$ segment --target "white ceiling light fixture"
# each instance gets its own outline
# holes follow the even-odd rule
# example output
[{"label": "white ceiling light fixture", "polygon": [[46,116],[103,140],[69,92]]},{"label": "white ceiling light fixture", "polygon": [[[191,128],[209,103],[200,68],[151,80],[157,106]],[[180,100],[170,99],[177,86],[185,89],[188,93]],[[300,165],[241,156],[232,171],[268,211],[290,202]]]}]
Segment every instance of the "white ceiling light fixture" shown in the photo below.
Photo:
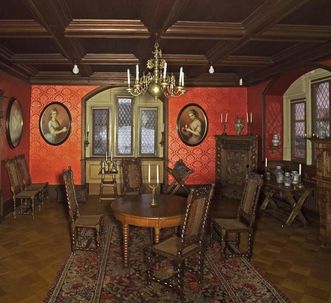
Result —
[{"label": "white ceiling light fixture", "polygon": [[209,71],[210,74],[213,74],[215,72],[214,68],[212,64],[210,64]]},{"label": "white ceiling light fixture", "polygon": [[79,69],[77,65],[78,64],[74,64],[72,71],[74,75],[75,73],[75,75],[79,73]]}]

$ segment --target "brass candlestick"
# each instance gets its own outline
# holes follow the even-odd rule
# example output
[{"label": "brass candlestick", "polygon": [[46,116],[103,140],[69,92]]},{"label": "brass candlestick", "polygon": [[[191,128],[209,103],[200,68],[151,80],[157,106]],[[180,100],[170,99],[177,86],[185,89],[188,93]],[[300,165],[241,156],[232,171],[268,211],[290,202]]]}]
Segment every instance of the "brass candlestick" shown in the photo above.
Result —
[{"label": "brass candlestick", "polygon": [[156,189],[158,186],[158,184],[149,184],[149,186],[152,191],[152,196],[151,205],[152,207],[157,206],[156,193]]},{"label": "brass candlestick", "polygon": [[221,122],[223,127],[223,130],[222,135],[227,135],[226,131],[227,123],[228,122]]}]

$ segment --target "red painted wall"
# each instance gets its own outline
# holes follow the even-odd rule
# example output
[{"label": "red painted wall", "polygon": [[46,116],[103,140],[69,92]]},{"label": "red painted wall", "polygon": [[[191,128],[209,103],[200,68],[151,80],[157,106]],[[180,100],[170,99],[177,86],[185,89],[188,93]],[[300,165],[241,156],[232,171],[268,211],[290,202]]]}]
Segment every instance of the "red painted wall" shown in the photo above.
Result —
[{"label": "red painted wall", "polygon": [[[220,114],[228,113],[228,121],[227,134],[235,134],[234,125],[234,121],[235,117],[240,116],[245,117],[247,110],[247,88],[189,88],[187,93],[179,97],[172,97],[168,99],[169,104],[168,143],[168,166],[172,167],[177,160],[182,159],[194,172],[186,182],[193,184],[215,182],[215,153],[216,149],[214,136],[222,133],[220,118]],[[189,103],[194,103],[199,105],[203,108],[207,115],[209,122],[208,132],[206,137],[202,143],[193,147],[185,145],[181,140],[176,129],[176,123],[178,115],[181,109]],[[243,131],[243,135],[248,132],[246,126]]]},{"label": "red painted wall", "polygon": [[[2,133],[1,135],[1,139],[3,143],[3,146],[1,154],[1,178],[3,194],[3,201],[5,202],[11,197],[9,181],[7,171],[4,164],[4,160],[11,158],[20,154],[25,154],[28,160],[29,152],[29,138],[30,134],[29,130],[30,120],[30,116],[29,112],[31,99],[31,86],[25,82],[6,73],[0,70],[0,88],[4,93],[5,97],[2,102],[3,118],[1,124]],[[8,144],[6,136],[6,115],[8,106],[9,98],[6,97],[15,97],[19,102],[21,106],[23,114],[23,129],[21,141],[17,147],[12,149]]]},{"label": "red painted wall", "polygon": [[[51,184],[62,184],[62,174],[64,169],[70,165],[74,172],[74,178],[75,184],[81,184],[81,126],[82,106],[81,101],[83,96],[96,88],[93,86],[68,86],[36,85],[32,86],[31,107],[31,120],[30,127],[31,131],[30,140],[30,160],[31,176],[34,182],[42,182],[47,180]],[[55,100],[62,103],[69,109],[72,119],[71,132],[69,137],[63,144],[55,146],[48,144],[42,137],[39,130],[39,118],[44,107]]]},{"label": "red painted wall", "polygon": [[[283,95],[279,96],[266,96],[266,143],[265,141],[266,149],[266,157],[271,160],[279,160],[283,159],[283,100]],[[276,149],[271,149],[272,138],[275,133],[279,133],[281,138],[279,147]]]}]

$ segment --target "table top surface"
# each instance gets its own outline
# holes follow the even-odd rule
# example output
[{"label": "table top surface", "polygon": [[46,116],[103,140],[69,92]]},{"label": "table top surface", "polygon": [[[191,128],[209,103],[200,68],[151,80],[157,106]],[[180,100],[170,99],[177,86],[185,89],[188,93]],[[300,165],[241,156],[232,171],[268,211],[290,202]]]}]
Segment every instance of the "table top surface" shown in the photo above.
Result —
[{"label": "table top surface", "polygon": [[313,188],[310,184],[303,182],[299,185],[300,184],[291,184],[290,186],[286,186],[282,183],[278,183],[274,180],[264,180],[263,185],[264,187],[268,187],[274,189],[282,191],[298,192],[302,191],[301,192],[308,190],[312,190]]},{"label": "table top surface", "polygon": [[185,212],[186,206],[186,198],[176,195],[164,195],[166,194],[156,195],[157,206],[151,206],[152,194],[143,194],[141,195],[129,195],[118,198],[112,202],[111,207],[114,213],[120,213],[126,215],[140,217],[160,219],[171,218],[177,216],[183,216]]}]

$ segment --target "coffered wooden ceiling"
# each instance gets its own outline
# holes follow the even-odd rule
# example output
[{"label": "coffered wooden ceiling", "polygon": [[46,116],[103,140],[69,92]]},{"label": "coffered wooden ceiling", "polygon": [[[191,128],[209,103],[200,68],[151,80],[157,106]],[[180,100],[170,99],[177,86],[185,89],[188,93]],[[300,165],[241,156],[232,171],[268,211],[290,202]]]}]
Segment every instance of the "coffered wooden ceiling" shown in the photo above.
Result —
[{"label": "coffered wooden ceiling", "polygon": [[[331,0],[115,0],[7,0],[0,3],[0,68],[28,81],[35,84],[104,84],[117,86],[125,84],[127,67],[134,73],[134,67],[138,62],[142,70],[145,66],[147,59],[151,58],[155,40],[158,39],[170,72],[177,73],[182,65],[186,76],[185,86],[237,86],[240,78],[244,78],[244,84],[249,85],[295,68],[316,63],[331,57]],[[71,72],[74,61],[78,64],[80,72],[77,76]],[[208,73],[210,63],[214,66],[215,74]]]}]

